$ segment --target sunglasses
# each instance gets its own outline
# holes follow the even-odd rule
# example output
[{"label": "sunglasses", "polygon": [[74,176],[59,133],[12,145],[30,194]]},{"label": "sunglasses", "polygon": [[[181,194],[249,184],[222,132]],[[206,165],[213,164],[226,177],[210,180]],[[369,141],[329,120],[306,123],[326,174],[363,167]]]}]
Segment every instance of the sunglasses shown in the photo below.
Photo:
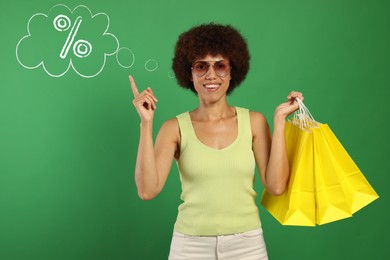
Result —
[{"label": "sunglasses", "polygon": [[199,61],[195,62],[191,68],[192,71],[196,76],[201,77],[205,75],[209,70],[212,65],[213,69],[217,76],[222,77],[224,77],[230,74],[231,68],[229,62],[228,62],[224,60],[220,60],[222,61],[217,61],[213,63],[212,63],[205,61]]}]

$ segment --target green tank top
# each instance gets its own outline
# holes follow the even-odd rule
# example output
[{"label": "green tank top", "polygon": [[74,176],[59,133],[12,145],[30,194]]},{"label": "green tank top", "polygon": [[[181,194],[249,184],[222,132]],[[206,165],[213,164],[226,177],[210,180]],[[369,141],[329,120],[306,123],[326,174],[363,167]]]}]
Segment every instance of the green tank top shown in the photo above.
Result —
[{"label": "green tank top", "polygon": [[256,199],[257,194],[253,188],[254,180],[255,159],[252,149],[252,137],[249,113],[247,109],[235,107],[237,116],[238,128],[238,134],[235,141],[227,147],[221,150],[212,148],[202,143],[197,137],[193,128],[189,112],[184,113],[177,116],[181,134],[180,157],[177,162],[182,186],[181,198],[183,202],[178,209],[178,214],[174,230],[183,234],[200,236],[215,235],[224,235],[244,232],[255,229],[261,226]]}]

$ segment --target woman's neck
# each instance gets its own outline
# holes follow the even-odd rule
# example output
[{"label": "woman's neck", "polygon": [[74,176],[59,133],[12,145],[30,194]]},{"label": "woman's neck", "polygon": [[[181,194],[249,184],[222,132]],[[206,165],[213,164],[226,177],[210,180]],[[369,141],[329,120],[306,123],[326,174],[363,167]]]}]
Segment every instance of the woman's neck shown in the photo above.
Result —
[{"label": "woman's neck", "polygon": [[199,106],[195,110],[191,112],[193,119],[203,121],[209,121],[218,120],[226,118],[228,118],[235,115],[235,109],[228,104],[226,100],[224,101],[226,102],[221,102],[210,104],[205,104],[201,102]]}]

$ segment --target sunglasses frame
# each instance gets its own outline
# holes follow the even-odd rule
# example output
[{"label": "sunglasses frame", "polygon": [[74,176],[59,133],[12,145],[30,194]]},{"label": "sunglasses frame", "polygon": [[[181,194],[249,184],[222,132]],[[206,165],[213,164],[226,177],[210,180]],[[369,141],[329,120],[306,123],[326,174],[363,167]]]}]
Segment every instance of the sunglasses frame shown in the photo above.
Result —
[{"label": "sunglasses frame", "polygon": [[[216,75],[220,77],[225,77],[229,75],[230,75],[232,67],[231,67],[229,62],[225,60],[220,60],[216,61],[212,61],[214,62],[206,61],[196,61],[191,68],[192,71],[194,75],[195,75],[198,77],[202,77],[208,73],[210,69],[210,67],[212,67]],[[220,73],[215,69],[215,65],[219,63],[221,63],[226,64],[228,69],[226,71],[228,72],[224,75],[220,75]],[[206,65],[207,69],[203,74],[200,74],[195,71],[194,68],[197,63],[201,63]]]}]

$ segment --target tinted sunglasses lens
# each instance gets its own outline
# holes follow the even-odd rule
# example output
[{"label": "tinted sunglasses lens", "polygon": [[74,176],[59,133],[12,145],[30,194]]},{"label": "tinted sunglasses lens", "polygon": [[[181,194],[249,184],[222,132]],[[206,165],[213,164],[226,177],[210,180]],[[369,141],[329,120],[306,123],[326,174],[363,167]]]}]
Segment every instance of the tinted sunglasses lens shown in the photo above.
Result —
[{"label": "tinted sunglasses lens", "polygon": [[221,76],[225,76],[229,74],[230,68],[229,64],[225,61],[219,61],[221,62],[216,62],[214,65],[214,69],[217,75]]},{"label": "tinted sunglasses lens", "polygon": [[201,76],[202,76],[207,73],[208,70],[210,65],[206,62],[196,62],[193,67],[193,71],[196,75]]}]

